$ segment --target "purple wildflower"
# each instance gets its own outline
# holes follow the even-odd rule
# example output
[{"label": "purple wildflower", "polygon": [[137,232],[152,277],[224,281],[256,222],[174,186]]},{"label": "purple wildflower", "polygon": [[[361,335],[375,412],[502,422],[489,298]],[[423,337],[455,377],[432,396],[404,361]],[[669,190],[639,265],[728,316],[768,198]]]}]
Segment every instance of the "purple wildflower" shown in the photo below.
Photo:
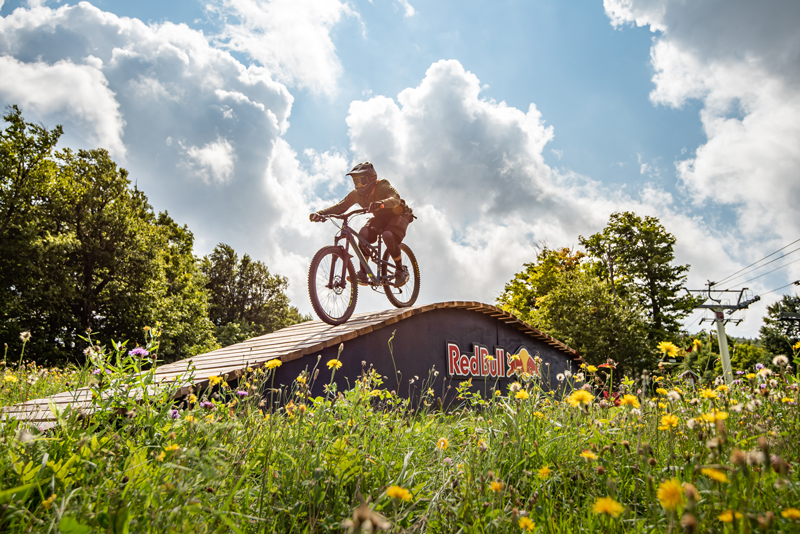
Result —
[{"label": "purple wildflower", "polygon": [[241,390],[237,390],[236,394],[242,397],[247,396],[249,392]]},{"label": "purple wildflower", "polygon": [[130,356],[139,357],[145,357],[149,355],[149,352],[145,349],[141,347],[137,347],[132,350],[128,352]]},{"label": "purple wildflower", "polygon": [[449,457],[447,457],[443,459],[443,463],[445,463],[447,465],[451,465],[452,463],[452,459]]},{"label": "purple wildflower", "polygon": [[766,387],[766,383],[762,383],[761,385],[760,383],[760,388],[763,389],[767,388]]},{"label": "purple wildflower", "polygon": [[203,401],[199,403],[200,407],[205,408],[213,408],[214,406],[214,404],[212,402],[208,401]]},{"label": "purple wildflower", "polygon": [[737,373],[735,374],[739,375],[743,375],[745,371],[739,370],[735,372]]},{"label": "purple wildflower", "polygon": [[178,418],[179,417],[179,413],[177,409],[171,409],[169,413],[170,417],[174,420]]},{"label": "purple wildflower", "polygon": [[763,368],[764,366],[763,364],[759,363],[758,362],[755,366],[756,370],[759,370]]},{"label": "purple wildflower", "polygon": [[[102,373],[102,370],[100,369],[96,369],[92,371],[93,376],[94,375],[97,375]],[[112,372],[108,369],[106,369],[105,372],[107,374],[112,374]]]}]

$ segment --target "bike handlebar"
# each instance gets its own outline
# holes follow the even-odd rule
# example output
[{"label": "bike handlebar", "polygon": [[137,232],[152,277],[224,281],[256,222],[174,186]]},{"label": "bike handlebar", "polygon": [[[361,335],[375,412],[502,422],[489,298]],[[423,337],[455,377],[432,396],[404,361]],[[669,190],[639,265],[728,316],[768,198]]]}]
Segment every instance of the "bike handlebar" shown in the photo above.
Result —
[{"label": "bike handlebar", "polygon": [[369,213],[368,207],[352,211],[342,214],[333,214],[321,215],[326,219],[332,218],[337,219],[344,220],[348,219],[353,216]]}]

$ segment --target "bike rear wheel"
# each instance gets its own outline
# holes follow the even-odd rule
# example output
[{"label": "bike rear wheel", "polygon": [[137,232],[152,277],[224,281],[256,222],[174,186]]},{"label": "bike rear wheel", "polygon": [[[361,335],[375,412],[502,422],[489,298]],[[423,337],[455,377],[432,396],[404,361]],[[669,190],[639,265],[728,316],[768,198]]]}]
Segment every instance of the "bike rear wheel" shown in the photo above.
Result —
[{"label": "bike rear wheel", "polygon": [[358,286],[355,282],[355,272],[351,261],[343,249],[338,246],[329,246],[321,249],[316,253],[311,263],[308,276],[308,290],[313,309],[321,320],[332,325],[342,324],[350,318],[356,308]]},{"label": "bike rear wheel", "polygon": [[[386,263],[381,264],[381,277],[386,280],[387,275],[391,276],[392,280],[385,283],[384,287],[384,291],[389,301],[396,307],[400,308],[412,306],[418,298],[420,287],[420,270],[415,255],[406,244],[400,243],[402,263],[408,270],[409,278],[407,282],[400,287],[394,286],[395,267]],[[384,262],[393,262],[387,249],[383,255]]]}]

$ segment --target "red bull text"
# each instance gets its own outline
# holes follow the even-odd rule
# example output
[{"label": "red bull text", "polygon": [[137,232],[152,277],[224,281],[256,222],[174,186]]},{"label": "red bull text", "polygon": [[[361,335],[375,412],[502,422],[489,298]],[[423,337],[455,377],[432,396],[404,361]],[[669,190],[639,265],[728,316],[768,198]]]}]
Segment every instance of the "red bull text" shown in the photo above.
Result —
[{"label": "red bull text", "polygon": [[539,366],[527,349],[521,346],[516,352],[511,352],[501,347],[495,347],[494,352],[490,353],[488,347],[473,342],[473,353],[462,353],[456,343],[447,341],[446,346],[448,376],[457,377],[472,377],[507,378],[524,373],[532,375],[539,375]]}]

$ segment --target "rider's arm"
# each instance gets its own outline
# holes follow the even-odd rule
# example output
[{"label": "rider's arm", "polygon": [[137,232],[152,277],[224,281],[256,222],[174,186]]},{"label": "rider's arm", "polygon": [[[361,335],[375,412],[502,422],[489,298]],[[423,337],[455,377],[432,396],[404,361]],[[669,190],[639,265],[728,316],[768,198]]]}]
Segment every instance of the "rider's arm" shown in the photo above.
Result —
[{"label": "rider's arm", "polygon": [[376,201],[382,204],[384,209],[391,209],[401,205],[402,201],[397,191],[390,185],[388,181],[384,180],[378,185],[377,197],[382,200]]},{"label": "rider's arm", "polygon": [[357,202],[358,196],[357,191],[351,191],[347,196],[338,203],[333,206],[319,211],[318,213],[323,215],[340,214],[344,213],[352,206]]}]

